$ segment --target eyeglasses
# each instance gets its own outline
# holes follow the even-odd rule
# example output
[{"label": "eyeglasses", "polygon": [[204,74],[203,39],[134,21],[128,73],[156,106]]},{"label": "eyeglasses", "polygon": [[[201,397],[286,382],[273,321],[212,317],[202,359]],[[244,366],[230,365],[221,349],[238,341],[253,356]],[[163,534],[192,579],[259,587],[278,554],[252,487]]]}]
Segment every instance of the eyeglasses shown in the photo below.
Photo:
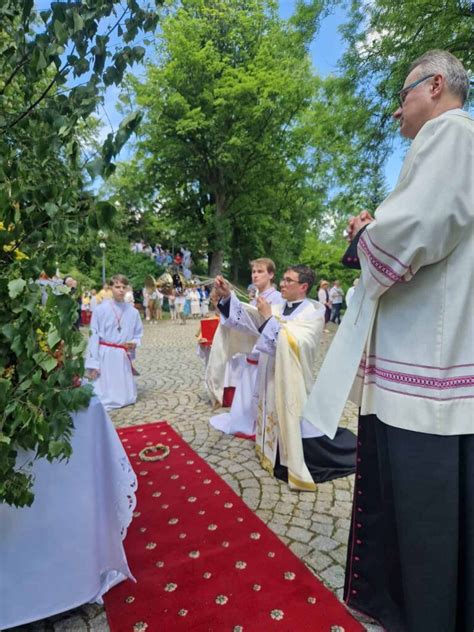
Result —
[{"label": "eyeglasses", "polygon": [[397,95],[400,106],[403,107],[404,102],[409,91],[411,90],[426,80],[435,76],[434,74],[430,74],[410,84],[399,91],[398,95]]},{"label": "eyeglasses", "polygon": [[280,284],[284,284],[287,285],[294,283],[302,284],[304,282],[300,282],[297,280],[292,279],[288,277],[284,277],[280,280]]}]

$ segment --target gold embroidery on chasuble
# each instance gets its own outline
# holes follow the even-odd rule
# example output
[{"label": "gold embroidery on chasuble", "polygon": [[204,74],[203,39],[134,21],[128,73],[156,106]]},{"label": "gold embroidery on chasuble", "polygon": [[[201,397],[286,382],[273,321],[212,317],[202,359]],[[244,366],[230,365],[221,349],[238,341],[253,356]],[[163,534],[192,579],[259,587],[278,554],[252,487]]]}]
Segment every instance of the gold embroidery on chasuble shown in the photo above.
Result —
[{"label": "gold embroidery on chasuble", "polygon": [[265,456],[260,446],[256,445],[255,447],[256,453],[259,459],[261,465],[263,469],[273,476],[274,465],[272,463],[269,458]]}]

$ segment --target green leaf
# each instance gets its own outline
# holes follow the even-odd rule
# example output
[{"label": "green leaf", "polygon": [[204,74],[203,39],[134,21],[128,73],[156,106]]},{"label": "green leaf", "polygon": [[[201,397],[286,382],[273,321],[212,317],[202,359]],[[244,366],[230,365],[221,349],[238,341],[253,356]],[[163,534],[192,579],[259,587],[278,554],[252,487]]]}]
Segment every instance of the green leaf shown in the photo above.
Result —
[{"label": "green leaf", "polygon": [[54,25],[54,30],[57,40],[59,44],[63,44],[68,38],[68,34],[67,29],[66,29],[64,24],[58,20],[55,20]]},{"label": "green leaf", "polygon": [[74,32],[76,32],[80,30],[84,27],[84,21],[80,14],[79,14],[77,10],[74,10],[73,16],[74,28]]},{"label": "green leaf", "polygon": [[17,298],[24,290],[26,286],[26,281],[23,279],[16,279],[8,282],[9,298],[13,299]]},{"label": "green leaf", "polygon": [[45,209],[49,217],[52,219],[55,217],[59,210],[58,206],[54,203],[48,201],[45,205]]},{"label": "green leaf", "polygon": [[48,333],[47,338],[47,342],[50,348],[54,348],[60,341],[61,337],[57,329],[55,328],[54,328]]}]

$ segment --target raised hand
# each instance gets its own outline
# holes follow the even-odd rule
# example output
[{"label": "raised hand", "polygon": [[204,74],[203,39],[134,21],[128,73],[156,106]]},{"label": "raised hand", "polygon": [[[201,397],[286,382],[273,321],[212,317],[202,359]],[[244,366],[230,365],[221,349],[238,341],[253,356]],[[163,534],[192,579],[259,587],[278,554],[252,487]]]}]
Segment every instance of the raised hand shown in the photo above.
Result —
[{"label": "raised hand", "polygon": [[264,319],[269,319],[272,315],[272,313],[271,304],[267,302],[265,298],[264,298],[260,296],[256,298],[256,306],[260,314]]},{"label": "raised hand", "polygon": [[350,243],[362,227],[374,221],[374,219],[368,211],[364,209],[358,216],[354,216],[349,219],[345,233],[347,239]]},{"label": "raised hand", "polygon": [[231,293],[230,284],[225,280],[223,276],[219,275],[215,277],[214,284],[214,288],[219,298],[225,298],[229,297]]}]

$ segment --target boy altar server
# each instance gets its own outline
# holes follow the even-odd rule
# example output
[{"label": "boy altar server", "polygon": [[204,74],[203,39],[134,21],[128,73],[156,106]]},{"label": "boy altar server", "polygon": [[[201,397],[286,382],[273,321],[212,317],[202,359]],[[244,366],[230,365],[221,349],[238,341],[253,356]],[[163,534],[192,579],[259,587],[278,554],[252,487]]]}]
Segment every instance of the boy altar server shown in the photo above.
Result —
[{"label": "boy altar server", "polygon": [[94,380],[94,390],[107,410],[123,407],[135,403],[137,396],[137,390],[133,375],[132,361],[136,348],[140,343],[143,332],[143,327],[139,313],[133,306],[124,301],[125,294],[129,283],[125,275],[118,274],[113,276],[110,282],[112,294],[112,300],[104,301],[94,310],[90,326],[91,334],[88,345],[85,364],[90,379]]},{"label": "boy altar server", "polygon": [[260,353],[257,378],[258,408],[256,428],[256,448],[262,467],[279,478],[287,480],[291,489],[314,492],[317,483],[352,474],[355,468],[356,437],[349,431],[341,428],[333,441],[328,439],[314,426],[302,418],[302,409],[315,377],[317,351],[324,325],[324,308],[320,303],[308,299],[307,295],[314,283],[315,275],[311,269],[302,264],[288,267],[280,283],[281,295],[285,302],[272,305],[260,295],[256,300],[256,307],[243,304],[231,293],[229,284],[220,276],[215,279],[215,291],[221,298],[218,305],[230,335],[233,329],[243,336],[247,336],[248,344]]},{"label": "boy altar server", "polygon": [[[256,424],[258,399],[257,380],[259,357],[259,351],[255,348],[249,353],[241,353],[246,349],[241,349],[230,360],[233,371],[236,377],[235,391],[230,411],[213,416],[210,420],[211,425],[217,429],[229,434],[236,434],[240,436],[254,438]],[[255,297],[249,304],[255,307],[257,303],[257,296],[263,298],[270,304],[278,304],[283,302],[280,292],[273,285],[276,267],[273,261],[268,258],[259,258],[251,261],[251,269],[252,283],[255,290]],[[222,350],[218,345],[221,338],[226,336],[226,332],[221,327],[216,334],[218,338],[214,354],[210,357],[211,367],[208,367],[207,378],[208,383],[213,379],[217,385],[224,374],[222,366],[228,359],[225,354],[215,352]],[[224,315],[221,322],[226,327],[226,319]]]}]

